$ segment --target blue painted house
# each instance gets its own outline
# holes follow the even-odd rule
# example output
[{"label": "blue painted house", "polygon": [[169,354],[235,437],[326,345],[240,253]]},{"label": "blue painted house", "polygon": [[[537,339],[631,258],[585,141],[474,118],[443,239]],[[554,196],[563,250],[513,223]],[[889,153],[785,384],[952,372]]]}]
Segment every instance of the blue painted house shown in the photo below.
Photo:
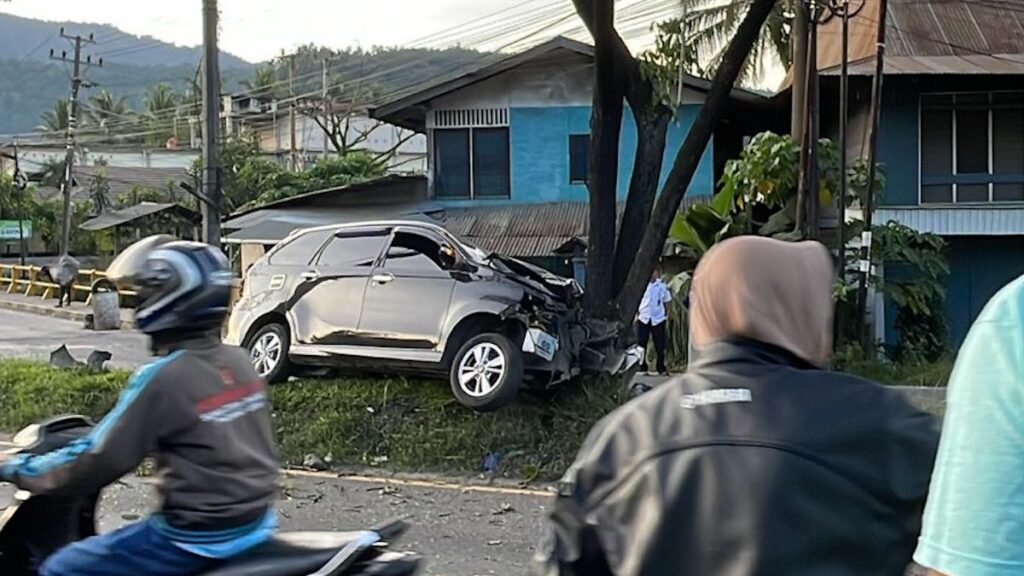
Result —
[{"label": "blue painted house", "polygon": [[[593,76],[593,47],[560,37],[528,50],[439,82],[375,109],[373,117],[428,135],[428,197],[445,207],[443,218],[454,231],[487,249],[527,258],[552,258],[572,240],[585,242],[587,234],[586,189]],[[730,104],[728,117],[705,150],[687,195],[691,202],[712,196],[723,161],[738,154],[743,138],[760,130],[748,127],[758,108],[769,104],[761,95],[736,89]],[[662,180],[667,176],[674,158],[698,112],[710,83],[704,80],[685,77],[679,108],[668,132]],[[627,108],[621,137],[619,195],[624,201],[634,160],[637,138],[635,125]]]},{"label": "blue painted house", "polygon": [[[1024,272],[1024,11],[995,3],[964,0],[889,0],[887,19],[887,44],[878,152],[887,169],[887,183],[874,220],[879,223],[894,220],[924,232],[938,234],[948,241],[951,272],[948,283],[947,309],[953,344],[958,345],[985,303],[1001,287]],[[849,158],[866,155],[866,149],[878,3],[870,0],[863,14],[853,22]],[[823,42],[819,60],[823,68],[823,128],[834,137],[837,120],[838,33],[834,22],[821,30]],[[891,310],[885,318],[891,324]]]}]

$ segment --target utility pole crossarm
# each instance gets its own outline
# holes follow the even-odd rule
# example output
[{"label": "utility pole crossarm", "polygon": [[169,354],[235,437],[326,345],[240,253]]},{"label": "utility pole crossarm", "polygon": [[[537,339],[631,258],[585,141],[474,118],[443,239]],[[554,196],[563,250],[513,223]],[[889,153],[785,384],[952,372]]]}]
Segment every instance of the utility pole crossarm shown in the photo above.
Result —
[{"label": "utility pole crossarm", "polygon": [[92,34],[87,37],[66,35],[64,28],[60,28],[60,36],[71,43],[73,47],[73,54],[70,59],[66,51],[62,51],[58,57],[52,48],[49,53],[51,59],[72,64],[71,87],[66,132],[66,144],[65,169],[62,181],[62,214],[60,244],[59,248],[61,255],[67,255],[70,249],[70,231],[72,220],[71,190],[73,183],[73,173],[76,143],[75,139],[79,110],[79,94],[80,88],[92,86],[83,76],[83,67],[87,69],[94,66],[101,67],[103,63],[101,58],[95,64],[90,56],[86,56],[84,62],[82,52],[85,45],[96,44]]}]

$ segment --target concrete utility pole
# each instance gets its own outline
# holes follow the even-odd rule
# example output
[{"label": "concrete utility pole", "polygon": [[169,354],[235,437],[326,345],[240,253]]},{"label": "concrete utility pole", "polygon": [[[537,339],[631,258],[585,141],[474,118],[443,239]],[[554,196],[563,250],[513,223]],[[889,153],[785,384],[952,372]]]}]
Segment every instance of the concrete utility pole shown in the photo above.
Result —
[{"label": "concrete utility pole", "polygon": [[792,73],[791,136],[799,143],[805,132],[807,74],[809,27],[810,22],[806,0],[795,0],[794,5],[795,15],[792,33],[792,58],[791,67]]},{"label": "concrete utility pole", "polygon": [[868,284],[871,273],[871,264],[872,230],[875,188],[877,147],[881,108],[885,50],[886,48],[887,0],[880,0],[877,35],[876,66],[872,89],[871,116],[871,128],[868,153],[868,177],[866,195],[862,208],[864,212],[864,230],[862,234],[859,267],[861,274],[858,289],[858,318],[862,326],[862,346],[865,356],[874,357],[875,340],[872,331],[873,326],[868,321]]},{"label": "concrete utility pole", "polygon": [[[80,87],[90,85],[83,77],[83,69],[82,50],[84,45],[95,44],[92,33],[87,37],[66,35],[63,28],[60,28],[60,36],[72,43],[74,53],[71,59],[64,50],[59,56],[55,55],[54,50],[50,49],[50,58],[56,60],[72,64],[71,87],[66,134],[66,148],[64,177],[62,183],[62,210],[61,231],[59,249],[61,255],[67,255],[70,248],[70,232],[72,221],[71,191],[73,180],[73,168],[75,156],[75,134],[79,109],[78,100]],[[89,55],[84,62],[86,68],[93,66],[102,66],[102,58],[94,65]]]},{"label": "concrete utility pole", "polygon": [[289,96],[290,104],[289,108],[290,152],[290,166],[293,171],[298,170],[297,151],[297,146],[296,107],[297,103],[294,90],[295,62],[296,54],[291,54],[287,56],[288,60],[289,86]]},{"label": "concrete utility pole", "polygon": [[798,187],[797,230],[804,230],[809,239],[819,239],[819,208],[820,204],[819,185],[819,81],[817,61],[819,19],[823,12],[820,0],[803,0],[809,15],[809,34],[805,73],[806,77],[804,96],[806,108],[800,111],[804,118],[801,137],[800,180]]},{"label": "concrete utility pole", "polygon": [[204,46],[202,96],[204,120],[203,139],[203,193],[200,199],[203,221],[203,240],[212,246],[221,247],[220,215],[221,194],[220,167],[220,93],[219,55],[217,39],[218,11],[216,0],[203,0]]},{"label": "concrete utility pole", "polygon": [[[322,58],[322,97],[321,104],[324,121],[324,126],[330,128],[331,124],[331,119],[329,115],[329,106],[328,101],[329,93],[328,86],[329,58]],[[325,130],[323,136],[322,149],[323,147],[323,156],[326,157],[329,152],[329,140],[327,131]]]}]

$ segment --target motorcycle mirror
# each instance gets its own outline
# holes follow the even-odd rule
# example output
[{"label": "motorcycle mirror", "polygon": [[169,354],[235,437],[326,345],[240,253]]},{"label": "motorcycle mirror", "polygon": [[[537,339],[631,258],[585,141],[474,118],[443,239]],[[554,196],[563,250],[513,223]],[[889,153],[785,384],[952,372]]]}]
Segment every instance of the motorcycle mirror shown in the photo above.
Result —
[{"label": "motorcycle mirror", "polygon": [[134,281],[150,252],[162,245],[175,240],[173,236],[165,234],[158,234],[140,240],[129,246],[119,254],[107,268],[106,273],[107,278],[124,288],[132,288]]},{"label": "motorcycle mirror", "polygon": [[20,448],[26,448],[36,443],[40,439],[41,427],[37,424],[33,424],[24,428],[15,435],[12,442],[14,445]]}]

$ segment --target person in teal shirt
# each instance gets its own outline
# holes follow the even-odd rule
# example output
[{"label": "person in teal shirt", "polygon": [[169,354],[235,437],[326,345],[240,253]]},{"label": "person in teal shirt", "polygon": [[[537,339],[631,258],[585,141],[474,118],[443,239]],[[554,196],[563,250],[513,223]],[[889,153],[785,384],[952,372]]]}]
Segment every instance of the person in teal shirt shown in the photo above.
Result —
[{"label": "person in teal shirt", "polygon": [[1024,276],[1002,289],[987,305],[973,326],[959,353],[947,392],[948,406],[915,561],[936,576],[1024,576]]}]

